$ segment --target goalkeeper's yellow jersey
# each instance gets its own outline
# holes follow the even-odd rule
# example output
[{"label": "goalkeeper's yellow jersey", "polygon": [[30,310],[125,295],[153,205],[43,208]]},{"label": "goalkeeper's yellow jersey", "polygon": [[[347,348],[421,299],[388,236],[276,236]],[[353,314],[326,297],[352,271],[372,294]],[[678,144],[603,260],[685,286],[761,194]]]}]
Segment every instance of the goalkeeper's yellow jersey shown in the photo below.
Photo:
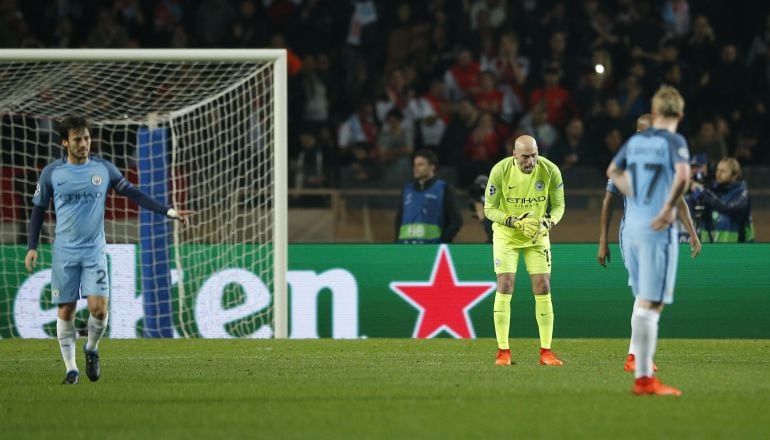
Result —
[{"label": "goalkeeper's yellow jersey", "polygon": [[[559,222],[563,216],[565,209],[564,191],[562,177],[559,169],[554,163],[543,157],[539,157],[533,172],[529,174],[522,172],[517,165],[514,157],[509,157],[500,161],[492,168],[488,181],[485,193],[485,204],[484,208],[486,217],[493,221],[493,229],[495,236],[508,239],[513,247],[523,247],[532,246],[533,242],[516,229],[505,226],[505,220],[512,215],[519,216],[530,211],[534,211],[530,216],[540,219],[550,213],[550,220],[555,224]],[[547,240],[547,235],[540,240]]]}]

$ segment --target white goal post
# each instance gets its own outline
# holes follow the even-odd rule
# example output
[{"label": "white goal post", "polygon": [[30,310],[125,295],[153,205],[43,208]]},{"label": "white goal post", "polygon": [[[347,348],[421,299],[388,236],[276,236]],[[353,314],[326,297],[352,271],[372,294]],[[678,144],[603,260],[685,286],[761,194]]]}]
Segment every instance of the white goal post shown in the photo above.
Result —
[{"label": "white goal post", "polygon": [[41,235],[41,264],[33,275],[22,273],[26,242],[26,226],[33,188],[43,165],[63,157],[55,123],[63,118],[79,114],[91,124],[94,153],[112,161],[134,186],[173,207],[195,210],[188,228],[139,208],[121,196],[108,195],[105,220],[112,289],[110,337],[288,337],[287,124],[287,52],[276,49],[13,49],[0,51],[0,142],[2,149],[3,192],[0,240],[4,262],[0,268],[0,278],[5,286],[0,293],[0,337],[51,337],[55,311],[50,302],[50,245],[54,237],[50,214]]}]

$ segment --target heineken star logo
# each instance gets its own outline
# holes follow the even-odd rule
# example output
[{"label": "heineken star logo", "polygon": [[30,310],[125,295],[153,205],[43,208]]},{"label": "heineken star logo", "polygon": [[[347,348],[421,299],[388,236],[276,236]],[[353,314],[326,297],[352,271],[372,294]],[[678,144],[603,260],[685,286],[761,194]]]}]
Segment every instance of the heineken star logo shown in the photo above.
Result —
[{"label": "heineken star logo", "polygon": [[439,247],[429,281],[395,281],[390,283],[390,288],[417,309],[419,313],[413,334],[414,338],[433,338],[442,331],[447,332],[456,338],[474,338],[475,334],[469,314],[470,310],[480,301],[495,290],[496,283],[485,281],[458,281],[450,253],[447,245],[443,245]]}]

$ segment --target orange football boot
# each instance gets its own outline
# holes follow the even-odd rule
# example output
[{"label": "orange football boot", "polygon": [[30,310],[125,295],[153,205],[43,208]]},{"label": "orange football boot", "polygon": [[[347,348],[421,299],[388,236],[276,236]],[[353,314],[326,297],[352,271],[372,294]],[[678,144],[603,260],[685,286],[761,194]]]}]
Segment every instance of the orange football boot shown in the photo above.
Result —
[{"label": "orange football boot", "polygon": [[652,377],[642,377],[635,379],[635,381],[632,390],[633,394],[638,395],[661,395],[680,396],[683,394],[680,390],[663,384],[654,376]]},{"label": "orange football boot", "polygon": [[511,358],[510,349],[498,349],[495,364],[499,366],[506,366],[511,365]]},{"label": "orange football boot", "polygon": [[543,365],[556,366],[560,366],[564,364],[564,362],[556,357],[556,356],[550,349],[546,349],[542,348],[540,350],[540,364]]}]

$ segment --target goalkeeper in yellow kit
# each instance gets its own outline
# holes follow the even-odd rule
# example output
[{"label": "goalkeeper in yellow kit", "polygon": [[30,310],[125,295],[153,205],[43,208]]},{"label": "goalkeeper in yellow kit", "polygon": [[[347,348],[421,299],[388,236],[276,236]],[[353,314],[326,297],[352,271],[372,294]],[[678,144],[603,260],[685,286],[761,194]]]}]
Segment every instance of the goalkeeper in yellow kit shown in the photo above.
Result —
[{"label": "goalkeeper in yellow kit", "polygon": [[486,217],[493,222],[493,249],[494,267],[497,278],[497,291],[494,304],[494,323],[498,347],[496,365],[510,365],[509,331],[510,325],[510,305],[520,253],[530,277],[535,299],[535,309],[540,338],[540,365],[562,365],[563,361],[557,358],[551,350],[554,317],[551,299],[550,276],[552,260],[550,250],[549,232],[562,218],[565,208],[562,176],[557,166],[547,159],[538,156],[538,148],[534,138],[524,134],[516,139],[512,157],[501,160],[492,168],[486,189],[484,210]]}]

